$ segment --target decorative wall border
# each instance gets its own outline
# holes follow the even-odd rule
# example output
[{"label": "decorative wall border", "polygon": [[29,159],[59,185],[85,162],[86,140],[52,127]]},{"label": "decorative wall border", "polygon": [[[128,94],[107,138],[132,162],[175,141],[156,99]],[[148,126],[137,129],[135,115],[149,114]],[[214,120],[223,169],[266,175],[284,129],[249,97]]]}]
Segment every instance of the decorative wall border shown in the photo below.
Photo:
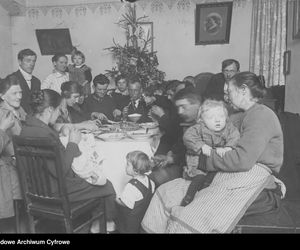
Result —
[{"label": "decorative wall border", "polygon": [[[76,17],[85,16],[88,8],[92,13],[99,13],[103,15],[111,13],[112,8],[113,9],[118,12],[124,5],[129,3],[115,2],[103,2],[99,3],[89,3],[69,5],[49,6],[30,6],[25,8],[26,14],[29,18],[37,19],[42,13],[45,17],[50,12],[53,17],[59,18],[62,14],[64,12],[69,15],[75,8],[75,13]],[[206,3],[213,2],[223,2],[228,0],[141,0],[136,2],[139,7],[143,10],[150,9],[152,13],[158,12],[162,12],[166,10],[171,10],[176,8],[179,11],[189,11],[193,9],[196,4]],[[245,7],[246,3],[253,0],[232,0],[234,8],[239,7]]]}]

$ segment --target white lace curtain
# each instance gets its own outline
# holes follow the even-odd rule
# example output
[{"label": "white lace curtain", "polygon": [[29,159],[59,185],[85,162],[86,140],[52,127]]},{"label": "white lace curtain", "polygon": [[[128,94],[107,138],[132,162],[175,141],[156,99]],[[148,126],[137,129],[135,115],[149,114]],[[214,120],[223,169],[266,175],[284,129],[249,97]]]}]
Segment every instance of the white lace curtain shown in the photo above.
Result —
[{"label": "white lace curtain", "polygon": [[253,3],[252,24],[251,33],[250,56],[250,71],[265,77],[266,87],[270,87],[276,85],[285,85],[285,80],[283,72],[283,55],[286,48],[286,14],[287,0],[255,0]]}]

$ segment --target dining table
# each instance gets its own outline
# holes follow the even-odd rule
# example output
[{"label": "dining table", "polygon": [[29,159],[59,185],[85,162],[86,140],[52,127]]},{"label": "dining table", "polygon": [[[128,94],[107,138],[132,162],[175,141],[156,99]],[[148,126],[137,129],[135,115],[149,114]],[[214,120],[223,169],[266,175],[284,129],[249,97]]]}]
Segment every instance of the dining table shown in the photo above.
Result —
[{"label": "dining table", "polygon": [[[119,196],[128,182],[133,177],[126,175],[126,156],[129,152],[137,150],[144,152],[151,160],[158,147],[162,134],[159,129],[158,125],[151,123],[145,123],[144,128],[141,124],[136,130],[112,132],[107,131],[103,134],[103,130],[95,131],[91,133],[86,132],[82,133],[82,139],[78,146],[82,154],[78,159],[74,158],[72,166],[74,172],[81,176],[82,173],[85,174],[93,167],[94,171],[98,170],[110,181],[111,181],[116,192],[117,196]],[[61,137],[62,142],[66,147],[67,141],[67,137]],[[92,160],[96,164],[90,164]],[[95,162],[95,154],[97,159]],[[86,163],[87,160],[89,164]]]}]

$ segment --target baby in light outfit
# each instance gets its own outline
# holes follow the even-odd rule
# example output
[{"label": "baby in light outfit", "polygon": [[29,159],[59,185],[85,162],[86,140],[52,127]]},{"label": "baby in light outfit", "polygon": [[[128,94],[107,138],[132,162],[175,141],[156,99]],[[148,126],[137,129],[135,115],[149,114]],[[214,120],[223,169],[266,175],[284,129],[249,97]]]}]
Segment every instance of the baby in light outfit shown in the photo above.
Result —
[{"label": "baby in light outfit", "polygon": [[[91,184],[96,185],[102,185],[106,184],[107,179],[103,172],[102,164],[104,159],[99,156],[95,149],[95,140],[93,134],[82,134],[82,138],[78,146],[81,152],[81,156],[75,157],[72,164],[72,168],[75,173],[80,177],[84,179]],[[68,127],[66,127],[61,130],[61,134],[60,139],[63,145],[66,147],[68,140]]]}]

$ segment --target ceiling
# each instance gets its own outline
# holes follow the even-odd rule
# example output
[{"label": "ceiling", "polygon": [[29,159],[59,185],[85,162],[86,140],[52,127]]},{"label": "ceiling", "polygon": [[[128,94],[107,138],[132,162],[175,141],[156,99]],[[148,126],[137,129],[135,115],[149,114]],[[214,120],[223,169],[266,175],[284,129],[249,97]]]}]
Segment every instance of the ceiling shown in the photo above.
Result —
[{"label": "ceiling", "polygon": [[69,5],[73,5],[89,3],[96,3],[115,2],[119,2],[122,0],[0,0],[0,4],[4,9],[8,11],[9,15],[14,16],[19,16],[25,13],[26,7],[41,6],[56,6]]}]

